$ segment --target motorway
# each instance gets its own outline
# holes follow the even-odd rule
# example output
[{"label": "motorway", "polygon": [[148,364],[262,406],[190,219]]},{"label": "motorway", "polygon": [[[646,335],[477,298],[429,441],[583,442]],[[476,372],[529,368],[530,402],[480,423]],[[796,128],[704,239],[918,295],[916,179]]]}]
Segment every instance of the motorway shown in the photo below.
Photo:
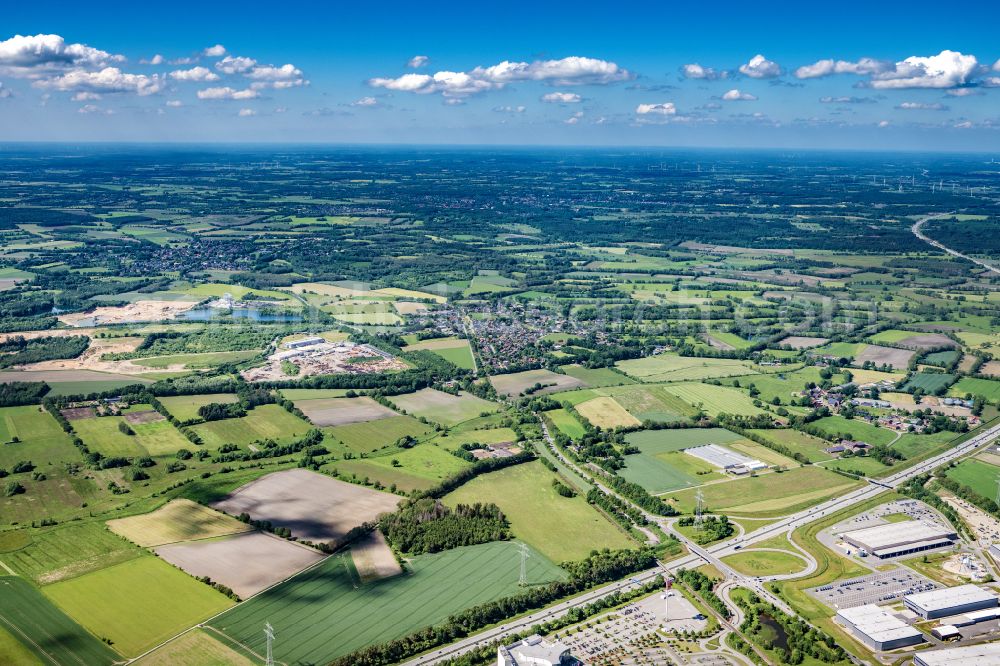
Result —
[{"label": "motorway", "polygon": [[922,226],[928,221],[954,215],[954,213],[943,213],[925,216],[912,225],[911,232],[921,240],[953,256],[964,259],[996,273],[1000,274],[1000,269],[993,265],[984,261],[969,256],[952,249],[935,240],[928,237],[921,231]]},{"label": "motorway", "polygon": [[[568,600],[468,637],[435,651],[405,662],[403,666],[425,666],[458,656],[476,647],[523,631],[534,625],[558,618],[573,608],[585,605],[615,592],[632,588],[670,570],[695,567],[707,563],[713,565],[727,577],[718,589],[735,615],[728,628],[738,627],[741,621],[739,609],[728,600],[728,592],[738,585],[753,590],[758,596],[784,611],[794,615],[788,605],[764,588],[764,582],[809,576],[815,570],[816,562],[809,557],[810,563],[805,571],[794,574],[751,578],[738,573],[719,559],[734,553],[744,547],[793,530],[837,511],[865,502],[888,490],[897,488],[909,480],[974,451],[1000,436],[1000,424],[970,438],[949,450],[881,480],[868,480],[868,485],[783,518],[776,522],[733,539],[707,547],[701,547],[672,529],[673,520],[643,512],[649,521],[654,521],[665,530],[677,536],[689,549],[688,555],[634,575],[628,580],[609,584]],[[566,465],[582,474],[578,467],[564,456],[553,443],[543,420],[544,436],[551,449]],[[624,501],[629,501],[598,482],[598,487]]]}]

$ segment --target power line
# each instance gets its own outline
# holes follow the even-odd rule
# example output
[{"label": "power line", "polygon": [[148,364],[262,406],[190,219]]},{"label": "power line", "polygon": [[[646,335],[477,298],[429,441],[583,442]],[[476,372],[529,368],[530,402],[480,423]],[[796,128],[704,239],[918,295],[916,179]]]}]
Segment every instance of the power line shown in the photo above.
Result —
[{"label": "power line", "polygon": [[266,666],[275,666],[273,655],[273,649],[274,631],[269,622],[266,621],[264,631],[266,639]]}]

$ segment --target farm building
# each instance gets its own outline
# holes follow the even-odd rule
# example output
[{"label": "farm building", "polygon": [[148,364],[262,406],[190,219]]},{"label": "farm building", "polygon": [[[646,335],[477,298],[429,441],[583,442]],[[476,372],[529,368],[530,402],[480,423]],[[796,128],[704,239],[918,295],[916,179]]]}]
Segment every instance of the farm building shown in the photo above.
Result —
[{"label": "farm building", "polygon": [[914,655],[914,666],[963,666],[967,664],[976,664],[976,666],[1000,666],[1000,643],[988,643],[983,644],[918,653]]},{"label": "farm building", "polygon": [[875,650],[891,650],[924,642],[924,637],[922,633],[897,617],[890,611],[873,604],[868,604],[839,610],[836,617],[838,621],[849,629],[866,645]]},{"label": "farm building", "polygon": [[905,596],[904,601],[907,608],[927,619],[931,619],[956,615],[997,607],[1000,602],[995,593],[975,585],[969,584],[955,587],[929,591]]},{"label": "farm building", "polygon": [[906,521],[898,523],[881,525],[855,530],[842,534],[843,540],[859,549],[863,549],[880,560],[952,545],[958,537],[954,530],[924,521]]},{"label": "farm building", "polygon": [[698,458],[716,467],[729,471],[750,471],[767,468],[766,464],[760,461],[741,454],[722,446],[715,444],[709,444],[686,449],[683,452]]},{"label": "farm building", "polygon": [[569,655],[569,648],[560,642],[550,642],[537,635],[533,635],[511,645],[498,647],[498,666],[567,666],[580,663]]}]

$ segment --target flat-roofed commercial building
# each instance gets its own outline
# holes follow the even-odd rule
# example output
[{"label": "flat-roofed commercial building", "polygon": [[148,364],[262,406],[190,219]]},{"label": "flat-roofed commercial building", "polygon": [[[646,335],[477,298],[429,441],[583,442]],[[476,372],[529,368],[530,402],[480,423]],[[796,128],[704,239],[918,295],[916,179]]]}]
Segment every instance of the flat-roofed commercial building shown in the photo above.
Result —
[{"label": "flat-roofed commercial building", "polygon": [[872,604],[838,610],[836,619],[854,633],[861,641],[872,649],[881,651],[890,650],[922,643],[926,640],[921,632],[895,616],[888,610]]},{"label": "flat-roofed commercial building", "polygon": [[924,521],[905,521],[898,523],[891,523],[845,532],[841,537],[849,544],[859,549],[863,549],[874,556],[881,559],[896,557],[951,545],[957,540],[957,534],[954,530]]},{"label": "flat-roofed commercial building", "polygon": [[965,666],[969,665],[980,666],[1000,666],[1000,643],[986,643],[984,644],[922,652],[914,654],[914,666]]},{"label": "flat-roofed commercial building", "polygon": [[994,608],[1000,605],[997,596],[994,592],[972,584],[929,591],[905,596],[904,603],[909,609],[927,619],[931,619],[964,614],[985,609]]}]

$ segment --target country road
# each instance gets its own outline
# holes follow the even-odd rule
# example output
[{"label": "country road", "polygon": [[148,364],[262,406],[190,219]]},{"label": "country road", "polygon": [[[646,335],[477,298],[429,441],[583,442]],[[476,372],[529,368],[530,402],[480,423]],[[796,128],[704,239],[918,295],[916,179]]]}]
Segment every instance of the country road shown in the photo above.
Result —
[{"label": "country road", "polygon": [[1000,269],[993,265],[985,261],[974,258],[947,247],[941,243],[925,235],[921,230],[922,226],[927,222],[931,220],[950,216],[954,213],[942,213],[923,217],[912,225],[911,232],[919,239],[953,256],[964,259],[995,273],[1000,274]]}]

